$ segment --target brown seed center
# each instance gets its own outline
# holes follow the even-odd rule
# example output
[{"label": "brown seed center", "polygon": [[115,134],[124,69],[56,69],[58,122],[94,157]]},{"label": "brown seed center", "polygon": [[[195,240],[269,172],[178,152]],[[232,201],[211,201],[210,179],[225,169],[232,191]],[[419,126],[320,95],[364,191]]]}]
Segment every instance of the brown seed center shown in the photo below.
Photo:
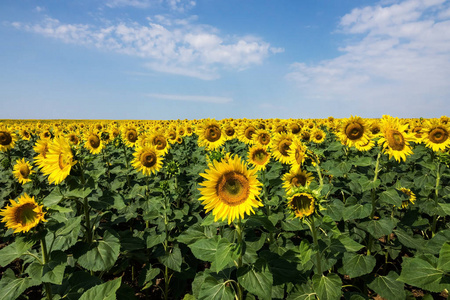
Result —
[{"label": "brown seed center", "polygon": [[231,171],[221,176],[217,183],[216,188],[216,192],[220,200],[221,201],[230,206],[236,206],[246,201],[250,193],[249,181],[247,177],[240,173],[235,171]]}]

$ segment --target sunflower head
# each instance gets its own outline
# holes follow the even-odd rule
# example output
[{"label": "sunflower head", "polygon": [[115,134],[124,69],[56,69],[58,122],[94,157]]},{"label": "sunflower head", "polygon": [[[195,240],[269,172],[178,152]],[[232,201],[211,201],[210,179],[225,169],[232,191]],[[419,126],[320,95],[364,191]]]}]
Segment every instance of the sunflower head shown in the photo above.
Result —
[{"label": "sunflower head", "polygon": [[216,121],[212,119],[206,119],[197,128],[198,142],[199,146],[202,146],[209,150],[214,150],[218,148],[224,144],[226,140],[225,136],[222,131],[220,124]]},{"label": "sunflower head", "polygon": [[15,133],[11,130],[10,130],[5,126],[0,126],[0,151],[5,151],[14,148],[17,137]]},{"label": "sunflower head", "polygon": [[379,144],[382,144],[384,152],[388,154],[390,158],[394,157],[398,161],[402,160],[406,161],[406,157],[413,153],[410,146],[409,142],[414,140],[410,133],[407,133],[408,124],[401,124],[398,118],[393,118],[389,116],[383,116],[381,123],[381,127],[382,137],[378,141]]},{"label": "sunflower head", "polygon": [[272,137],[271,144],[272,153],[273,157],[282,163],[290,163],[289,152],[294,139],[294,135],[291,133],[284,132],[282,133],[277,133]]},{"label": "sunflower head", "polygon": [[24,184],[31,181],[30,176],[30,175],[34,173],[31,166],[29,162],[25,161],[25,158],[17,159],[16,163],[13,168],[13,174],[15,178],[20,182],[18,183]]},{"label": "sunflower head", "polygon": [[269,132],[267,130],[263,129],[257,129],[253,135],[253,142],[262,146],[267,146],[269,145],[271,140],[271,136]]},{"label": "sunflower head", "polygon": [[287,193],[289,193],[293,190],[303,187],[308,187],[311,182],[312,182],[313,178],[313,174],[300,169],[301,168],[293,167],[295,168],[291,168],[290,172],[285,174],[282,178],[283,183],[283,187]]},{"label": "sunflower head", "polygon": [[201,176],[207,179],[199,185],[204,186],[199,189],[202,195],[199,199],[205,207],[207,213],[212,210],[215,221],[220,219],[224,220],[227,219],[229,224],[237,218],[243,219],[245,214],[249,215],[254,212],[254,208],[263,205],[257,198],[259,194],[261,184],[257,178],[256,170],[249,169],[238,156],[225,155],[227,156],[220,161],[215,161],[209,164],[209,168]]},{"label": "sunflower head", "polygon": [[14,233],[23,232],[27,232],[38,225],[41,222],[47,222],[44,218],[45,212],[43,212],[43,206],[37,204],[34,198],[29,196],[26,193],[16,199],[19,201],[10,200],[10,205],[0,211],[0,216],[2,216],[2,222],[6,223],[6,227],[14,230]]},{"label": "sunflower head", "polygon": [[297,192],[292,194],[292,195],[288,197],[288,208],[290,208],[294,217],[301,218],[307,217],[313,214],[315,210],[316,202],[316,198],[313,193],[305,192]]},{"label": "sunflower head", "polygon": [[422,132],[423,132],[422,136],[423,140],[427,147],[431,149],[436,152],[445,150],[450,144],[450,125],[442,122],[440,119],[431,119],[426,122]]},{"label": "sunflower head", "polygon": [[50,141],[48,145],[48,150],[45,157],[38,161],[44,175],[48,175],[49,183],[60,184],[70,173],[72,166],[78,162],[74,160],[73,153],[70,144],[66,138],[62,137],[57,137]]},{"label": "sunflower head", "polygon": [[270,161],[271,154],[270,153],[267,146],[262,146],[254,145],[249,149],[248,158],[248,162],[255,167],[256,170],[264,170]]},{"label": "sunflower head", "polygon": [[144,175],[148,176],[158,171],[162,168],[162,164],[164,159],[162,152],[158,151],[154,145],[147,145],[143,147],[138,147],[133,154],[134,158],[132,162],[133,167],[138,171],[142,172]]},{"label": "sunflower head", "polygon": [[416,196],[410,189],[404,188],[400,188],[400,191],[404,193],[408,198],[407,200],[403,201],[402,202],[402,208],[407,208],[411,202],[412,205],[413,204],[415,204]]}]

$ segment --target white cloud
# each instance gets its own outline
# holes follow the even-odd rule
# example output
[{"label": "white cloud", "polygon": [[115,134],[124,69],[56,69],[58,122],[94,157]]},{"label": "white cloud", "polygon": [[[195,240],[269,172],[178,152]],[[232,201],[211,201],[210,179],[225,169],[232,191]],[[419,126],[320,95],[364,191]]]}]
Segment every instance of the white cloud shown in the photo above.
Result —
[{"label": "white cloud", "polygon": [[192,8],[196,5],[196,2],[192,0],[107,0],[105,5],[111,8],[130,6],[141,9],[156,7],[167,7],[171,10],[181,12],[183,12]]},{"label": "white cloud", "polygon": [[141,25],[137,23],[122,23],[100,27],[86,24],[65,24],[56,19],[48,18],[41,23],[32,25],[18,22],[11,23],[15,28],[36,33],[48,37],[58,39],[66,43],[89,46],[93,46],[105,51],[112,51],[129,55],[141,57],[147,60],[146,66],[156,71],[194,77],[207,80],[218,78],[220,69],[241,70],[261,63],[270,55],[284,50],[272,47],[268,43],[253,37],[227,37],[220,36],[216,28],[206,25],[195,23],[196,18],[192,17],[185,19],[172,19],[161,15],[148,18],[149,24]]},{"label": "white cloud", "polygon": [[291,64],[292,72],[286,76],[295,82],[303,95],[310,99],[338,102],[353,112],[363,108],[367,111],[401,114],[406,111],[419,115],[433,110],[442,105],[447,105],[450,94],[450,22],[446,13],[445,0],[407,0],[385,6],[378,5],[355,9],[340,19],[340,32],[351,35],[353,42],[339,49],[343,55],[311,65],[299,62]]},{"label": "white cloud", "polygon": [[147,94],[146,96],[150,98],[166,100],[182,101],[193,102],[202,102],[207,103],[224,104],[229,103],[233,101],[233,99],[228,97],[209,96],[191,95],[187,95],[167,94]]}]

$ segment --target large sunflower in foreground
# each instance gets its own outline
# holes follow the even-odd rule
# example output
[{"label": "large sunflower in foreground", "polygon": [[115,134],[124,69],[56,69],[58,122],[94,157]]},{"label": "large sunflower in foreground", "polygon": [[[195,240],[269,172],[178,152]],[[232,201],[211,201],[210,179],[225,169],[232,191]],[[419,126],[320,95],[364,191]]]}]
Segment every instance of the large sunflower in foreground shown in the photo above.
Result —
[{"label": "large sunflower in foreground", "polygon": [[388,154],[390,160],[393,156],[397,161],[406,161],[406,157],[413,153],[410,146],[409,142],[414,141],[414,137],[407,133],[408,124],[401,124],[398,118],[394,118],[390,116],[383,116],[383,119],[381,121],[381,128],[382,136],[377,142],[382,145],[384,152]]},{"label": "large sunflower in foreground", "polygon": [[32,180],[28,177],[34,172],[29,162],[25,161],[25,157],[17,160],[16,163],[13,168],[13,174],[15,178],[20,182],[18,183],[24,184],[31,181]]},{"label": "large sunflower in foreground", "polygon": [[69,143],[65,138],[61,137],[57,137],[48,143],[48,151],[46,155],[45,159],[41,160],[40,165],[42,167],[42,171],[44,175],[48,175],[48,179],[49,183],[60,184],[70,173],[71,167],[76,164],[77,161],[74,160],[72,151],[71,147]]},{"label": "large sunflower in foreground", "polygon": [[14,230],[14,233],[23,232],[27,232],[31,229],[38,225],[41,221],[46,222],[44,218],[45,212],[43,212],[43,206],[38,205],[33,197],[28,196],[26,193],[18,198],[18,202],[10,199],[10,205],[0,211],[0,216],[3,216],[2,222],[6,223],[6,227]]},{"label": "large sunflower in foreground", "polygon": [[445,124],[438,119],[431,119],[426,122],[424,127],[422,129],[422,139],[426,146],[436,152],[446,150],[444,149],[450,145],[450,126],[447,124]]},{"label": "large sunflower in foreground", "polygon": [[249,215],[254,212],[255,207],[264,206],[257,198],[260,192],[261,183],[258,181],[255,169],[248,169],[246,164],[244,164],[238,156],[230,157],[228,155],[219,162],[217,160],[210,164],[208,169],[200,175],[207,180],[199,184],[204,187],[198,189],[202,195],[199,199],[205,207],[207,213],[212,210],[215,221],[228,219],[228,224],[239,218],[243,219],[245,214]]},{"label": "large sunflower in foreground", "polygon": [[154,145],[148,144],[144,146],[137,148],[133,154],[134,158],[132,161],[132,165],[136,170],[141,172],[145,175],[148,176],[159,171],[162,167],[162,163],[164,159],[162,152],[158,151]]}]

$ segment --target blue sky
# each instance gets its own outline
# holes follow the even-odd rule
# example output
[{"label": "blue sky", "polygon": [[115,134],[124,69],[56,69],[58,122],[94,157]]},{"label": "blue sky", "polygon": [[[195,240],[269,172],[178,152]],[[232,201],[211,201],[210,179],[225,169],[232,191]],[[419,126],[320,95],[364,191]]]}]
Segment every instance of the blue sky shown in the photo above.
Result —
[{"label": "blue sky", "polygon": [[385,0],[379,1],[357,0],[272,0],[81,0],[73,1],[51,0],[1,0],[0,8],[0,118],[27,119],[131,119],[272,118],[325,118],[329,116],[344,118],[354,115],[377,118],[387,114],[397,117],[439,117],[450,113],[450,0]]}]

